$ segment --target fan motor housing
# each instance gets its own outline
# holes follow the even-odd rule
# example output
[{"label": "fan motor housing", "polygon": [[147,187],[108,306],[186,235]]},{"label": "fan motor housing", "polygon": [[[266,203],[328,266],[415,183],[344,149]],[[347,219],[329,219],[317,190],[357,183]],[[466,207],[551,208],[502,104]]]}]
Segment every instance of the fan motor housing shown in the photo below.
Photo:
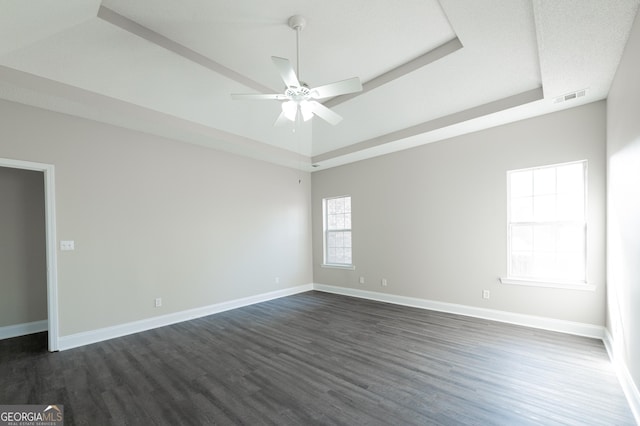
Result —
[{"label": "fan motor housing", "polygon": [[302,85],[298,87],[293,86],[289,87],[285,90],[285,95],[292,100],[297,102],[310,99],[311,95],[310,89],[306,85]]},{"label": "fan motor housing", "polygon": [[295,30],[303,30],[306,26],[306,20],[303,16],[299,15],[294,15],[289,18],[288,23],[289,27]]}]

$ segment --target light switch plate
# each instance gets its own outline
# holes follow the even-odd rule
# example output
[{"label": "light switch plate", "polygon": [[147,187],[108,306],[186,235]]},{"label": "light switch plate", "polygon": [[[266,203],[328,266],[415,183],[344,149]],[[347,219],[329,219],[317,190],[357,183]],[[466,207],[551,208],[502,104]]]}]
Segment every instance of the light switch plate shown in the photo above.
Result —
[{"label": "light switch plate", "polygon": [[71,251],[75,250],[75,246],[74,241],[70,240],[66,240],[64,241],[60,241],[60,250],[65,251]]}]

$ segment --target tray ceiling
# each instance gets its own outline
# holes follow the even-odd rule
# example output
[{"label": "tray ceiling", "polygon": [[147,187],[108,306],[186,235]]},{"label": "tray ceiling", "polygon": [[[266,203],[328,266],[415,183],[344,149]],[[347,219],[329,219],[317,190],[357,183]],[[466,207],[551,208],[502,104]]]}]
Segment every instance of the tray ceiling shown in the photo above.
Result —
[{"label": "tray ceiling", "polygon": [[[594,0],[492,0],[470,1],[448,0],[405,0],[400,5],[392,0],[306,1],[293,0],[229,2],[194,0],[150,2],[146,1],[32,0],[0,0],[0,98],[11,100],[281,164],[311,170],[312,163],[322,169],[606,98],[640,0],[605,2]],[[343,116],[343,121],[334,127],[317,118],[300,125],[272,126],[280,111],[279,102],[231,101],[230,93],[277,93],[284,87],[269,57],[280,56],[295,62],[295,33],[286,25],[289,15],[303,14],[309,22],[301,35],[300,77],[312,87],[358,75],[364,83],[363,93],[331,99],[324,104]],[[558,97],[585,89],[584,96],[558,103]]]}]

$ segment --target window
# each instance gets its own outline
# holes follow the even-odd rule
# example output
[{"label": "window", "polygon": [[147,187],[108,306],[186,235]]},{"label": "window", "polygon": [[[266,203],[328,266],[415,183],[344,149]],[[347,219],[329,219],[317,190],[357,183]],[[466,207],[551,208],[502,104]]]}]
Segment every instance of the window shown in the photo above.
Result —
[{"label": "window", "polygon": [[344,197],[327,198],[323,200],[324,240],[324,265],[333,266],[352,267],[352,243],[351,220],[351,196],[342,196]]},{"label": "window", "polygon": [[586,179],[587,165],[586,161],[554,165],[507,172],[508,192],[508,273],[510,279],[559,283],[586,283]]}]

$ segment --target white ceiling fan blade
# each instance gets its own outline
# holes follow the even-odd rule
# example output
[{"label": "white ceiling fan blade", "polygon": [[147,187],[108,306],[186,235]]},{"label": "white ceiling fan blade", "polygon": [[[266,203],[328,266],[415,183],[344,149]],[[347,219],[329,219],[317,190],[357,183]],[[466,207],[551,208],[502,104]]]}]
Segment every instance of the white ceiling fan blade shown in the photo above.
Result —
[{"label": "white ceiling fan blade", "polygon": [[338,124],[343,118],[338,114],[318,102],[314,101],[308,101],[308,106],[311,111],[316,115],[331,124],[334,125]]},{"label": "white ceiling fan blade", "polygon": [[300,87],[300,83],[292,66],[288,59],[272,56],[272,60],[279,72],[283,81],[287,87]]},{"label": "white ceiling fan blade", "polygon": [[315,99],[320,99],[337,96],[350,93],[362,91],[363,87],[358,77],[354,77],[352,78],[328,84],[311,89],[311,96]]},{"label": "white ceiling fan blade", "polygon": [[288,99],[286,95],[282,94],[231,94],[232,99],[237,100],[284,100]]}]

